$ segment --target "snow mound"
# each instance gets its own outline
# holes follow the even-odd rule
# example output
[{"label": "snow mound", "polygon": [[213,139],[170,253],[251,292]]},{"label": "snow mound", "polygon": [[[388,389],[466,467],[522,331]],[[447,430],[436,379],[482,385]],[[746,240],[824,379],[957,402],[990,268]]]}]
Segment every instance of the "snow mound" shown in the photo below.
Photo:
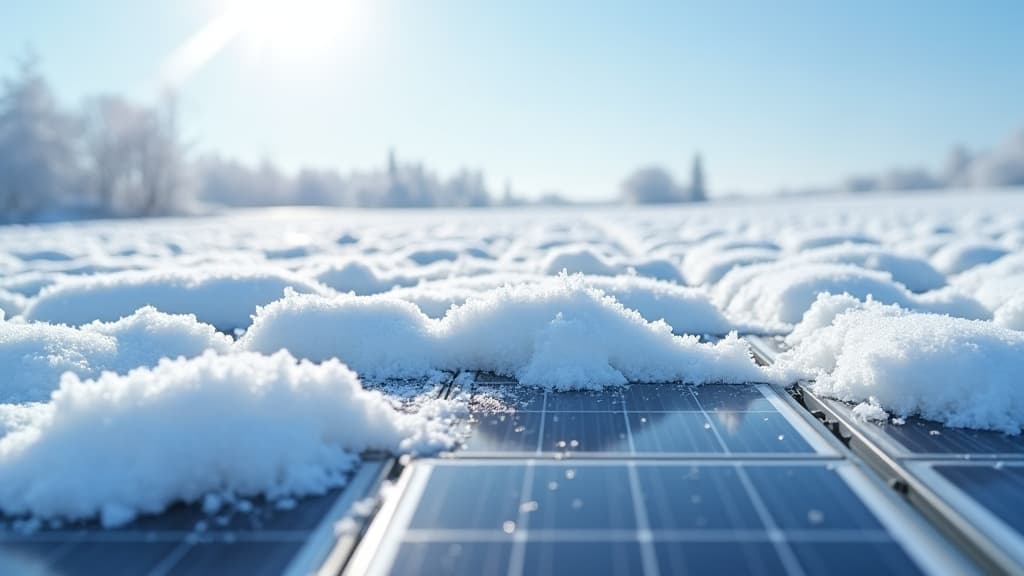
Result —
[{"label": "snow mound", "polygon": [[315,277],[317,281],[342,293],[353,292],[358,295],[370,295],[385,292],[394,286],[395,282],[387,278],[380,272],[363,262],[357,261],[351,261],[338,265],[330,265],[315,272]]},{"label": "snow mound", "polygon": [[682,285],[686,283],[684,278],[678,266],[670,260],[666,259],[650,259],[630,264],[630,268],[639,276]]},{"label": "snow mound", "polygon": [[57,386],[62,373],[70,372],[84,378],[97,377],[104,371],[123,373],[140,366],[152,366],[165,357],[196,356],[209,349],[224,352],[230,349],[232,339],[215,331],[212,326],[198,323],[194,316],[163,314],[152,308],[145,308],[117,322],[107,324],[96,322],[78,328],[40,323],[19,323],[0,320],[0,373],[5,375],[0,385],[0,403],[44,401]]},{"label": "snow mound", "polygon": [[734,318],[768,326],[789,325],[797,323],[821,293],[846,293],[862,300],[870,296],[883,303],[893,303],[910,309],[954,315],[974,319],[987,319],[991,316],[988,310],[972,298],[949,290],[935,291],[922,295],[916,295],[894,281],[888,273],[869,270],[852,265],[779,262],[752,266],[735,270],[726,276],[715,291],[721,305]]},{"label": "snow mound", "polygon": [[336,361],[321,364],[297,363],[289,354],[219,356],[211,352],[191,360],[164,361],[152,369],[140,369],[125,375],[105,374],[94,381],[83,381],[71,373],[64,377],[49,403],[35,406],[36,414],[0,439],[0,508],[4,513],[39,518],[84,519],[98,516],[107,527],[125,523],[142,513],[159,513],[176,501],[195,502],[205,497],[264,496],[270,499],[320,493],[346,483],[346,474],[357,464],[357,453],[369,449],[418,452],[447,448],[452,442],[444,426],[420,416],[397,414],[380,393],[365,391],[354,373]]},{"label": "snow mound", "polygon": [[213,325],[219,330],[227,332],[248,326],[257,307],[281,298],[286,288],[305,293],[323,293],[327,288],[304,278],[275,270],[254,269],[224,270],[206,268],[196,270],[134,271],[71,279],[44,289],[25,311],[25,317],[29,320],[76,325],[86,324],[95,320],[112,321],[129,315],[139,308],[152,306],[164,312],[179,314],[194,314],[199,320]]},{"label": "snow mound", "polygon": [[[739,327],[728,321],[703,290],[637,276],[580,276],[577,281],[612,297],[627,308],[637,311],[648,321],[665,320],[677,334],[708,334],[723,335]],[[387,296],[415,303],[423,313],[432,318],[441,318],[454,306],[461,306],[468,300],[506,286],[516,285],[528,289],[535,287],[564,283],[565,279],[531,275],[498,274],[425,282],[413,287],[395,289],[386,293]]]},{"label": "snow mound", "polygon": [[[695,337],[676,337],[665,322],[650,322],[576,276],[555,282],[528,286],[506,286],[470,299],[438,321],[425,316],[413,304],[383,296],[360,297],[348,295],[330,296],[292,294],[259,310],[248,333],[237,343],[243,349],[268,353],[287,348],[294,355],[316,361],[338,358],[368,377],[419,377],[437,370],[484,370],[517,377],[525,384],[559,389],[594,388],[626,382],[740,382],[764,380],[766,374],[753,363],[747,345],[733,336],[716,345],[700,344]],[[586,339],[574,344],[566,341],[585,329]]]},{"label": "snow mound", "polygon": [[621,272],[618,266],[612,263],[593,248],[585,246],[571,246],[553,250],[545,259],[541,267],[542,273],[549,275],[558,275],[564,271],[570,274],[580,273],[588,275],[598,275],[613,276]]},{"label": "snow mound", "polygon": [[853,403],[869,402],[901,417],[918,416],[954,427],[998,430],[1010,434],[1018,434],[1024,422],[1024,387],[1020,387],[1020,375],[1024,370],[1024,333],[1000,328],[988,322],[901,311],[894,307],[867,305],[838,314],[830,325],[815,331],[794,348],[780,355],[772,369],[781,380],[813,379],[812,390],[822,395]]},{"label": "snow mound", "polygon": [[0,288],[0,310],[4,311],[7,317],[13,317],[21,314],[27,303],[27,299],[20,294],[9,292]]},{"label": "snow mound", "polygon": [[993,320],[996,325],[1015,330],[1024,331],[1024,294],[1019,294],[1008,300],[995,310]]},{"label": "snow mound", "polygon": [[761,248],[737,248],[718,252],[704,252],[697,254],[689,253],[684,261],[684,273],[690,285],[707,285],[716,284],[729,272],[735,268],[777,260],[778,254],[777,250]]},{"label": "snow mound", "polygon": [[802,262],[817,262],[855,265],[866,269],[886,272],[890,274],[893,280],[902,284],[912,291],[918,293],[939,289],[946,285],[945,276],[937,270],[926,260],[898,253],[893,250],[870,244],[840,244],[812,250],[799,254],[795,258]]},{"label": "snow mound", "polygon": [[937,251],[932,257],[932,264],[939,270],[948,275],[958,274],[983,264],[987,264],[997,260],[1009,252],[1006,248],[992,243],[967,241],[950,242]]}]

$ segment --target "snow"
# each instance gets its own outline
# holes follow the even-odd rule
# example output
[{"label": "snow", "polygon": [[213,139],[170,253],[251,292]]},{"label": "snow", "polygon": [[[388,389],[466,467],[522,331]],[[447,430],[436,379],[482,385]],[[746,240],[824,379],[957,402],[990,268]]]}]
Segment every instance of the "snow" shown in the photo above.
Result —
[{"label": "snow", "polygon": [[105,526],[122,525],[142,513],[158,513],[176,501],[201,502],[211,495],[220,498],[264,496],[273,501],[322,492],[346,484],[346,474],[355,466],[359,452],[370,449],[421,452],[448,448],[453,440],[440,421],[395,412],[381,394],[364,390],[355,374],[334,360],[322,364],[298,363],[285,352],[270,356],[247,354],[220,356],[211,352],[194,359],[165,360],[153,369],[139,369],[123,375],[108,373],[90,382],[69,373],[48,403],[35,405],[32,421],[0,438],[0,509],[9,514],[41,518],[82,519],[98,517]]},{"label": "snow", "polygon": [[876,305],[867,305],[838,314],[830,325],[819,329],[779,357],[772,370],[782,381],[797,378],[813,380],[812,389],[821,395],[855,403],[868,401],[902,418],[917,416],[956,427],[998,430],[1010,434],[1019,434],[1024,423],[1024,388],[1019,385],[1020,374],[1024,371],[1024,333],[1000,328],[988,322],[917,313]]},{"label": "snow", "polygon": [[228,270],[208,268],[159,271],[131,271],[69,279],[44,289],[25,311],[25,317],[29,320],[79,325],[95,320],[112,321],[124,317],[145,306],[151,306],[168,313],[191,314],[225,332],[248,326],[250,318],[258,306],[267,304],[283,296],[286,288],[312,293],[324,292],[324,286],[281,271],[253,269]]},{"label": "snow", "polygon": [[983,264],[987,264],[997,260],[1010,252],[1003,247],[990,242],[954,241],[940,248],[932,257],[931,261],[938,270],[950,275],[961,273]]},{"label": "snow", "polygon": [[0,320],[0,373],[6,375],[0,385],[0,403],[45,401],[57,386],[61,375],[67,371],[86,378],[99,376],[103,371],[124,373],[141,366],[153,366],[163,357],[196,356],[207,350],[226,352],[232,347],[230,338],[216,332],[212,326],[199,323],[192,315],[168,315],[151,308],[144,308],[115,323],[94,322],[78,328],[40,323],[24,323]]},{"label": "snow", "polygon": [[[324,296],[293,294],[258,311],[251,328],[239,342],[242,349],[270,353],[284,348],[300,357],[317,361],[336,357],[368,377],[419,377],[437,370],[484,370],[521,378],[524,384],[561,389],[599,387],[633,381],[739,382],[764,379],[764,373],[754,365],[746,346],[732,337],[717,345],[699,344],[695,338],[676,336],[665,322],[650,322],[578,277],[565,277],[555,282],[526,286],[507,286],[481,294],[450,310],[442,319],[430,319],[413,304],[384,296],[359,297],[354,295]],[[586,352],[558,353],[572,350],[565,342],[566,334],[576,334],[582,325],[587,329]],[[578,367],[595,380],[581,379],[573,364],[585,360],[587,365]]]}]

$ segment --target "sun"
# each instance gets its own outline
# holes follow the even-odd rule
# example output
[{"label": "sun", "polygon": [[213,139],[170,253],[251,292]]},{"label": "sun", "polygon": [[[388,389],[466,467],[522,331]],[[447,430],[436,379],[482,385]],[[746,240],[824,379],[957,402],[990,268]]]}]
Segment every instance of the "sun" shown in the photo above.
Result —
[{"label": "sun", "polygon": [[308,57],[329,49],[347,32],[350,19],[351,0],[248,0],[234,4],[231,9],[239,20],[240,36],[255,49],[266,52],[275,57]]}]

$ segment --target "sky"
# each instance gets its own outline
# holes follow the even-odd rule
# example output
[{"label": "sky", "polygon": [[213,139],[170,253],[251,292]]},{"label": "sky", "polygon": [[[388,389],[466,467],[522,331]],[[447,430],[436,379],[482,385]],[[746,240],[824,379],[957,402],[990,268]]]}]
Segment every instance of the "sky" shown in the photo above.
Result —
[{"label": "sky", "polygon": [[938,168],[953,145],[990,148],[1024,125],[1024,3],[1017,0],[798,1],[568,0],[92,0],[9,0],[0,23],[0,73],[9,74],[19,53],[31,46],[62,103],[72,107],[97,94],[116,93],[151,102],[168,86],[178,95],[185,133],[197,152],[214,151],[250,162],[268,158],[289,169],[305,166],[354,170],[383,166],[389,149],[448,175],[462,167],[481,168],[496,191],[509,181],[515,191],[531,198],[553,190],[575,200],[602,200],[615,195],[623,178],[640,165],[661,164],[685,181],[695,152],[702,153],[711,194],[754,193],[832,184],[853,173],[875,173],[896,167]]}]

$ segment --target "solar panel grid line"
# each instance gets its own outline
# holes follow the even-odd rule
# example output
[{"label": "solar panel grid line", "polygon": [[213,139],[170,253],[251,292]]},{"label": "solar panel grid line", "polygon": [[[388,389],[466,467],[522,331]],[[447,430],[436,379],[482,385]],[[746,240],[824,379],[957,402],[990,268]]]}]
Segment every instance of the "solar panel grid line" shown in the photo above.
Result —
[{"label": "solar panel grid line", "polygon": [[738,476],[759,517],[765,526],[769,537],[787,573],[791,576],[804,576],[804,571],[786,540],[784,535],[777,525],[742,466],[735,465]]},{"label": "solar panel grid line", "polygon": [[[512,527],[513,545],[512,551],[507,572],[508,576],[522,576],[524,572],[527,533],[529,529],[530,511],[526,504],[531,501],[534,475],[534,466],[533,462],[527,462],[520,493],[521,503],[519,507],[516,522]],[[506,528],[504,532],[509,533]]]}]

